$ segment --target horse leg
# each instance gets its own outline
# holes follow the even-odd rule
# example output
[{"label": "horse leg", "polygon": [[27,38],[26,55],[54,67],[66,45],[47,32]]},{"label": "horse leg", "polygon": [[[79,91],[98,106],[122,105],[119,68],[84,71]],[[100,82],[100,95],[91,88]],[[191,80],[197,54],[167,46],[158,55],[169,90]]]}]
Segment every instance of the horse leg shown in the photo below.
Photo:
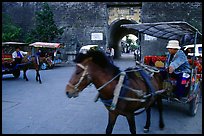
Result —
[{"label": "horse leg", "polygon": [[26,79],[27,82],[28,80],[26,73],[27,69],[23,69],[23,79]]},{"label": "horse leg", "polygon": [[118,116],[118,114],[114,114],[114,113],[109,111],[108,124],[106,130],[106,134],[111,134],[114,126],[117,118]]},{"label": "horse leg", "polygon": [[40,85],[42,83],[41,80],[39,72],[39,70],[36,70],[36,81],[39,81]]},{"label": "horse leg", "polygon": [[144,131],[143,129],[144,133],[145,133],[149,132],[149,128],[151,123],[150,117],[151,119],[151,109],[149,106],[146,110],[146,123],[144,127]]},{"label": "horse leg", "polygon": [[135,121],[134,114],[130,114],[132,115],[127,115],[126,118],[128,122],[129,126],[129,131],[130,129],[131,134],[136,134],[136,128]]},{"label": "horse leg", "polygon": [[41,84],[42,83],[41,78],[38,70],[39,83]]},{"label": "horse leg", "polygon": [[36,80],[38,83],[38,71],[36,69]]},{"label": "horse leg", "polygon": [[162,100],[161,96],[158,96],[157,101],[158,108],[159,114],[159,125],[160,129],[163,129],[165,126],[163,120],[163,107]]}]

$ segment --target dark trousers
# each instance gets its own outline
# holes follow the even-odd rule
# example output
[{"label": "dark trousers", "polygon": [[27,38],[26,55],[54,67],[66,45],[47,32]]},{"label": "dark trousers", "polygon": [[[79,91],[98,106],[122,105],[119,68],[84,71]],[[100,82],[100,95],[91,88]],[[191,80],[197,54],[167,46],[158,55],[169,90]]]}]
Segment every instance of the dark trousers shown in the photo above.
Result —
[{"label": "dark trousers", "polygon": [[15,58],[15,60],[13,62],[13,67],[17,66],[16,65],[21,63],[22,62],[22,58]]},{"label": "dark trousers", "polygon": [[190,78],[190,77],[186,79],[186,78],[183,77],[183,73],[176,74],[174,73],[170,74],[166,71],[165,70],[161,70],[160,72],[161,76],[165,79],[164,80],[169,78],[169,79],[173,80],[172,79],[176,80],[176,90],[172,92],[178,97],[183,97],[187,95],[188,93],[189,87],[188,89],[189,85],[187,86],[185,85],[189,82]]}]

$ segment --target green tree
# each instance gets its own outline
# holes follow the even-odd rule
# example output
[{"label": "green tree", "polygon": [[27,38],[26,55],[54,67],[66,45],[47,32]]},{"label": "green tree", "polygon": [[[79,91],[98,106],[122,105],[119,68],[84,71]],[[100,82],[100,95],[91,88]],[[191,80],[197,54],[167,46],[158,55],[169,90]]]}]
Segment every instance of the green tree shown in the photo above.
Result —
[{"label": "green tree", "polygon": [[10,41],[19,41],[19,40],[21,33],[21,28],[15,25],[12,21],[9,15],[5,14],[2,14],[2,40],[3,42]]},{"label": "green tree", "polygon": [[53,14],[48,4],[46,3],[44,3],[41,11],[37,11],[36,13],[35,20],[36,18],[35,29],[32,29],[30,33],[28,33],[26,40],[28,42],[41,41],[46,42],[50,42],[52,41],[63,33],[64,29],[65,28],[62,28],[58,29],[55,23],[53,18]]}]

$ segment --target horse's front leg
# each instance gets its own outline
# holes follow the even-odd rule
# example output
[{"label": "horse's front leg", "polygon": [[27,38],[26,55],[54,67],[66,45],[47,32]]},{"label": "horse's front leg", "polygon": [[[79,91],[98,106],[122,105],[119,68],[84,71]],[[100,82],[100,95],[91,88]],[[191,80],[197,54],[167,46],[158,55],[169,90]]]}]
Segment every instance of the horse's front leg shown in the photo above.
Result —
[{"label": "horse's front leg", "polygon": [[144,133],[145,133],[149,132],[149,128],[151,123],[151,109],[149,106],[146,110],[146,123],[144,127],[144,131],[143,129]]},{"label": "horse's front leg", "polygon": [[114,114],[113,112],[109,111],[108,122],[108,124],[106,130],[106,134],[111,134],[114,126],[117,118],[118,116],[118,114]]},{"label": "horse's front leg", "polygon": [[157,100],[157,104],[159,113],[159,125],[160,129],[163,129],[165,127],[163,119],[163,107],[162,100],[161,96],[158,96]]},{"label": "horse's front leg", "polygon": [[131,115],[127,115],[126,118],[128,122],[129,126],[129,131],[130,129],[131,134],[136,134],[136,130],[135,119],[134,114],[129,114]]},{"label": "horse's front leg", "polygon": [[26,79],[27,82],[28,80],[26,73],[27,69],[23,69],[23,79]]}]

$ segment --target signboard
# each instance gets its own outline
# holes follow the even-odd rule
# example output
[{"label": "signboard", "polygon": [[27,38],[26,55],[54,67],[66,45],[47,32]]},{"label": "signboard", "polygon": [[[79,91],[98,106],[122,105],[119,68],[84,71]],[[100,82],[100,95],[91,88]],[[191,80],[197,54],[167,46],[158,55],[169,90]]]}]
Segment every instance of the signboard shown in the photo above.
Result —
[{"label": "signboard", "polygon": [[103,40],[103,33],[91,33],[91,40]]}]

